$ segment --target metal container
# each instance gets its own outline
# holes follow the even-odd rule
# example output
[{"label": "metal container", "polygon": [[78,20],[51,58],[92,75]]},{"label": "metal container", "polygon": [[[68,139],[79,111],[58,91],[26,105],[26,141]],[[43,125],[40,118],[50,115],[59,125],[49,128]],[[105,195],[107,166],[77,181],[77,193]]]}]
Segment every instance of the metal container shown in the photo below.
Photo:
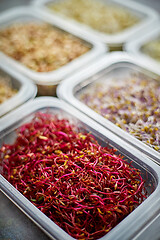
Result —
[{"label": "metal container", "polygon": [[0,64],[0,76],[9,77],[9,79],[11,82],[11,86],[13,86],[13,88],[17,90],[17,93],[13,96],[2,103],[0,105],[0,118],[17,107],[28,101],[32,99],[36,96],[37,90],[36,86],[33,84],[31,80],[26,77],[25,77],[16,71],[12,69],[11,70],[8,66],[1,63]]},{"label": "metal container", "polygon": [[[126,142],[91,119],[66,103],[55,98],[42,97],[36,99],[31,102],[25,104],[1,119],[0,120],[0,146],[5,143],[9,144],[14,142],[16,135],[16,129],[25,122],[31,121],[36,112],[47,112],[49,111],[54,114],[58,114],[62,117],[66,118],[77,124],[80,129],[90,133],[94,136],[101,146],[108,146],[116,148],[118,153],[122,154],[129,162],[131,161],[133,166],[137,168],[142,172],[146,187],[149,193],[149,195],[146,200],[141,203],[137,208],[101,239],[105,240],[116,239],[122,239],[126,240],[136,238],[137,233],[144,228],[146,224],[152,220],[160,209],[160,193],[159,189],[160,185],[160,167],[152,161],[145,155]],[[48,235],[53,239],[65,240],[74,239],[65,232],[45,215],[37,208],[17,190],[0,174],[0,186],[3,193],[9,197],[12,202],[16,205],[31,219]]]},{"label": "metal container", "polygon": [[113,52],[103,57],[98,61],[90,66],[89,68],[85,69],[78,73],[73,75],[69,78],[68,78],[58,87],[57,92],[58,97],[69,103],[75,107],[95,120],[106,128],[110,130],[131,144],[135,146],[150,157],[160,165],[160,153],[142,142],[127,132],[121,129],[113,123],[100,115],[82,102],[78,99],[78,95],[81,93],[92,83],[100,81],[107,81],[107,79],[116,78],[123,79],[123,77],[129,76],[132,72],[145,74],[143,75],[149,77],[152,79],[159,79],[159,75],[153,70],[151,65],[146,65],[145,61],[140,58],[135,58],[123,52]]},{"label": "metal container", "polygon": [[80,68],[88,64],[93,61],[101,55],[105,53],[107,49],[106,46],[94,39],[94,37],[88,34],[84,34],[81,30],[75,30],[66,23],[61,21],[55,17],[51,17],[41,11],[35,10],[33,6],[31,7],[17,7],[2,13],[0,17],[0,25],[3,29],[11,24],[16,23],[36,22],[37,23],[46,23],[50,24],[58,29],[75,36],[83,42],[90,48],[88,52],[84,54],[72,61],[56,70],[48,72],[37,72],[30,69],[24,65],[3,53],[4,52],[0,52],[0,61],[4,62],[9,66],[13,68],[22,73],[31,79],[37,84],[38,90],[38,95],[55,95],[56,88],[57,84],[67,76],[71,74]]},{"label": "metal container", "polygon": [[32,4],[42,10],[48,13],[48,15],[53,16],[57,15],[58,16],[65,21],[67,20],[71,25],[71,26],[75,26],[78,29],[82,29],[85,34],[86,34],[90,33],[95,35],[100,41],[106,44],[110,47],[110,50],[121,50],[124,43],[130,39],[137,38],[137,34],[143,35],[143,31],[147,31],[148,28],[153,27],[154,27],[155,22],[159,19],[159,15],[156,11],[145,5],[134,1],[129,0],[125,1],[117,0],[101,0],[101,2],[107,5],[108,4],[112,6],[112,5],[117,7],[118,6],[129,11],[132,15],[137,16],[140,20],[140,22],[120,32],[112,34],[103,33],[77,21],[76,20],[65,17],[61,14],[59,14],[55,11],[49,9],[47,5],[50,3],[53,3],[62,2],[62,0],[32,0]]},{"label": "metal container", "polygon": [[[159,75],[160,73],[160,61],[157,60],[152,57],[148,54],[143,51],[142,49],[144,45],[150,42],[152,42],[156,40],[160,39],[160,22],[156,22],[158,23],[153,27],[151,28],[142,35],[135,39],[133,39],[127,42],[124,46],[124,50],[138,58],[140,56],[143,60],[143,61],[147,62],[147,64],[152,66]],[[156,49],[155,50],[156,52]],[[158,52],[158,49],[157,50]]]}]

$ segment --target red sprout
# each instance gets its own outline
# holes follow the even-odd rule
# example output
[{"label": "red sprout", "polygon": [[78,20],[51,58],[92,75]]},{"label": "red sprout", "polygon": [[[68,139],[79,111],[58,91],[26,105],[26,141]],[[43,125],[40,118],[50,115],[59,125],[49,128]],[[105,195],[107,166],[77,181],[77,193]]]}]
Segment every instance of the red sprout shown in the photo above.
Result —
[{"label": "red sprout", "polygon": [[4,144],[0,150],[0,160],[2,168],[2,175],[39,209],[69,234],[76,239],[97,239],[103,236],[108,232],[130,213],[140,204],[145,200],[147,191],[144,186],[144,182],[140,174],[140,171],[123,159],[123,156],[116,155],[116,150],[112,148],[100,146],[93,136],[89,133],[80,132],[76,126],[72,124],[66,119],[60,119],[56,116],[44,113],[37,113],[31,122],[21,126],[14,144]]}]

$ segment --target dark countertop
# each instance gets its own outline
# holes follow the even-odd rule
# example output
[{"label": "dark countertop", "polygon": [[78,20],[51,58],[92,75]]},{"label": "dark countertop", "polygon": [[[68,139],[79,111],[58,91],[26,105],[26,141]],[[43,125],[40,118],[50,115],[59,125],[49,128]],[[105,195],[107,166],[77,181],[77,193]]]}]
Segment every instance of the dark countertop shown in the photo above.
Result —
[{"label": "dark countertop", "polygon": [[[0,240],[49,240],[50,238],[44,233],[20,210],[0,191]],[[156,221],[157,225],[152,225],[147,229],[146,233],[143,233],[139,235],[137,239],[140,240],[144,239],[147,240],[151,239],[155,240],[156,239],[160,239],[160,234],[159,230],[160,224],[159,217],[154,221]],[[28,0],[0,0],[0,12],[1,12],[12,7],[20,5],[27,5],[32,1]],[[160,1],[158,0],[136,0],[137,2],[141,2],[155,9],[160,12]]]},{"label": "dark countertop", "polygon": [[[3,11],[12,7],[20,5],[28,5],[33,1],[31,0],[0,0],[0,11]],[[142,3],[150,7],[151,7],[156,10],[160,13],[160,1],[158,0],[132,0],[134,1]]]},{"label": "dark countertop", "polygon": [[50,238],[37,227],[21,210],[17,207],[0,191],[0,240],[49,240]]}]

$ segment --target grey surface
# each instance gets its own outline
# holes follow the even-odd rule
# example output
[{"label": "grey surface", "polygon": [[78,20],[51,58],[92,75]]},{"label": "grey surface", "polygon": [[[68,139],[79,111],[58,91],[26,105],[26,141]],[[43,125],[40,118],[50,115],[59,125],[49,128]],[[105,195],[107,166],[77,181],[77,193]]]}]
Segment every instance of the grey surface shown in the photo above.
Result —
[{"label": "grey surface", "polygon": [[[0,0],[0,11],[3,11],[9,8],[20,5],[28,5],[33,1],[31,0]],[[159,12],[160,14],[160,0],[135,0],[133,1],[139,2],[145,4],[145,5],[153,8]],[[121,0],[123,1],[125,0]]]},{"label": "grey surface", "polygon": [[17,6],[29,5],[31,1],[32,0],[0,0],[0,12],[1,12],[10,8]]},{"label": "grey surface", "polygon": [[160,0],[134,0],[137,2],[145,4],[147,6],[151,7],[160,13]]},{"label": "grey surface", "polygon": [[[49,240],[49,238],[27,217],[0,191],[0,240],[38,240]],[[159,229],[160,223],[159,218],[155,221],[159,224],[155,225],[157,226],[153,225],[147,230],[145,234],[144,233],[138,237],[138,240],[145,239],[160,239],[160,233]],[[29,5],[31,1],[32,0],[0,0],[0,12],[19,5]],[[137,2],[141,2],[155,9],[160,13],[160,0],[136,0]]]},{"label": "grey surface", "polygon": [[50,238],[43,233],[30,219],[26,216],[0,191],[0,240],[38,240],[36,239],[43,240],[49,240]]}]

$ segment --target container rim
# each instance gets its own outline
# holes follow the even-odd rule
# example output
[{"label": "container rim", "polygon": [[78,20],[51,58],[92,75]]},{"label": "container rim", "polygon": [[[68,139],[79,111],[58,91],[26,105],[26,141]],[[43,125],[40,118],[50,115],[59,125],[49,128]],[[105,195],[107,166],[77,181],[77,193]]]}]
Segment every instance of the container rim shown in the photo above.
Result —
[{"label": "container rim", "polygon": [[140,36],[136,39],[130,40],[124,45],[124,51],[128,52],[128,53],[132,54],[137,57],[139,57],[139,56],[145,60],[143,61],[147,61],[150,66],[151,64],[153,68],[154,66],[155,71],[160,74],[160,63],[153,58],[146,54],[141,51],[141,47],[146,43],[155,39],[158,37],[160,37],[160,21],[156,23],[158,24],[153,27],[155,28],[151,28],[150,31],[149,31],[144,34]]},{"label": "container rim", "polygon": [[21,84],[21,86],[17,93],[12,97],[8,99],[0,105],[0,117],[1,117],[9,112],[15,108],[29,100],[33,99],[36,96],[37,92],[37,88],[35,84],[33,84],[31,80],[10,68],[2,63],[0,63],[0,70],[2,70],[6,75],[7,76],[11,76],[9,77],[13,78],[13,83],[15,78],[20,84]]},{"label": "container rim", "polygon": [[21,72],[25,75],[29,77],[30,79],[34,80],[36,84],[45,85],[53,85],[57,84],[67,75],[68,75],[94,60],[102,54],[108,51],[108,47],[99,41],[98,42],[96,37],[90,34],[84,34],[81,29],[76,29],[71,26],[66,22],[60,21],[62,20],[55,16],[51,17],[43,11],[39,10],[32,6],[22,7],[24,6],[18,6],[20,7],[15,7],[11,9],[7,10],[0,15],[0,25],[6,24],[18,17],[23,19],[25,15],[29,16],[41,21],[46,22],[60,29],[61,30],[71,34],[92,46],[91,49],[87,52],[79,57],[75,59],[63,66],[58,69],[48,72],[37,72],[31,69],[19,62],[8,56],[0,50],[0,60],[9,65],[13,68]]},{"label": "container rim", "polygon": [[[40,97],[36,99],[25,104],[7,115],[0,120],[0,126],[3,126],[0,130],[1,134],[1,138],[6,135],[8,130],[16,121],[19,125],[20,120],[32,113],[43,108],[53,107],[60,108],[66,112],[69,113],[77,118],[83,123],[87,124],[88,126],[92,128],[103,136],[107,136],[110,140],[114,140],[114,142],[118,142],[123,149],[127,149],[127,152],[130,152],[132,156],[136,156],[140,161],[143,159],[143,168],[153,169],[154,176],[157,180],[157,186],[155,190],[146,200],[115,227],[101,239],[106,240],[113,239],[117,239],[117,233],[119,233],[119,239],[129,239],[126,233],[131,237],[135,236],[152,218],[156,215],[160,208],[160,193],[158,190],[160,186],[160,167],[152,161],[149,158],[119,137],[114,134],[110,131],[104,128],[97,123],[93,120],[66,103],[58,99],[50,97]],[[44,231],[53,239],[74,239],[66,233],[51,220],[46,216],[27,199],[5,179],[0,174],[0,186],[2,190],[11,200],[15,204]],[[16,117],[14,120],[12,116]],[[136,217],[136,222],[134,221]]]},{"label": "container rim", "polygon": [[[67,18],[67,20],[71,25],[76,27],[77,28],[82,28],[85,33],[90,33],[96,35],[101,42],[106,43],[111,47],[121,47],[126,41],[127,40],[135,36],[136,33],[140,33],[149,27],[153,27],[154,23],[159,19],[159,15],[157,11],[141,3],[130,0],[125,1],[117,0],[109,0],[109,2],[120,5],[121,6],[127,8],[131,11],[138,13],[143,19],[141,22],[127,29],[122,32],[115,34],[106,34],[99,31],[95,30],[92,28],[73,19],[70,19],[54,12],[54,17],[55,15],[60,18],[65,22]],[[49,15],[52,17],[53,16],[52,11],[48,9],[45,5],[47,3],[52,1],[50,0],[32,0],[31,4],[44,11]]]},{"label": "container rim", "polygon": [[[90,66],[67,78],[57,87],[57,96],[64,101],[69,103],[76,108],[85,113],[93,119],[98,122],[103,126],[122,138],[126,141],[133,145],[144,153],[157,163],[160,164],[160,153],[145,144],[127,132],[126,132],[111,122],[100,115],[80,101],[75,97],[73,91],[78,84],[82,84],[80,85],[83,86],[83,82],[87,80],[88,78],[92,77],[99,72],[102,71],[112,65],[118,63],[130,63],[141,68],[155,77],[155,76],[159,76],[159,72],[150,64],[148,64],[148,61],[144,61],[144,59],[140,57],[137,58],[125,52],[113,52],[101,57],[97,62],[90,65]],[[66,88],[67,90],[67,97],[66,94]]]}]

